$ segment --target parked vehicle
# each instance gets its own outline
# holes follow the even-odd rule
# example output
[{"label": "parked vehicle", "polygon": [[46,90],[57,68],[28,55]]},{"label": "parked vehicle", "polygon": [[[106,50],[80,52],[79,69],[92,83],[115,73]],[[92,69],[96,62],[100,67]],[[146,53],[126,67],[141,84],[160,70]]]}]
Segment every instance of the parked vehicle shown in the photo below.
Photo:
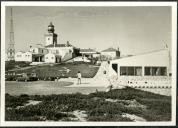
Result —
[{"label": "parked vehicle", "polygon": [[74,62],[91,62],[91,60],[90,60],[86,57],[79,56],[79,57],[74,58]]},{"label": "parked vehicle", "polygon": [[31,73],[29,77],[29,81],[37,81],[38,79],[37,75],[35,74],[37,73]]},{"label": "parked vehicle", "polygon": [[23,74],[18,74],[16,81],[25,81],[25,82],[29,80],[29,76],[28,78],[27,73],[21,73]]},{"label": "parked vehicle", "polygon": [[37,73],[26,74],[28,73],[21,73],[23,74],[18,74],[18,76],[16,80],[17,81],[25,81],[23,82],[32,81],[37,81],[38,79],[37,75],[35,74]]},{"label": "parked vehicle", "polygon": [[5,81],[15,81],[16,79],[16,73],[14,72],[6,72],[5,75]]}]

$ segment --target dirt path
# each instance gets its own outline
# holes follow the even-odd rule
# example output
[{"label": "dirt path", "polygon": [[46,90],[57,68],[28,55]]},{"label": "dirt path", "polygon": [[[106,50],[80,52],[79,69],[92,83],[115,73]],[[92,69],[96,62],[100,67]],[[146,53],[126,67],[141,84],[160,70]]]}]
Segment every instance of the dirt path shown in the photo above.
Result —
[{"label": "dirt path", "polygon": [[12,69],[8,71],[15,71],[24,70],[36,67],[34,66],[29,66],[27,67],[23,67],[16,69]]},{"label": "dirt path", "polygon": [[122,117],[126,117],[129,118],[135,122],[146,122],[146,120],[144,118],[137,116],[133,114],[124,113],[123,112]]},{"label": "dirt path", "polygon": [[79,121],[84,122],[86,121],[87,114],[85,114],[85,111],[81,111],[77,110],[75,112],[74,110],[72,114],[76,116],[79,120]]},{"label": "dirt path", "polygon": [[25,107],[31,105],[36,105],[40,103],[41,102],[43,101],[39,101],[29,100],[28,103],[27,103],[22,106],[17,106],[16,109],[24,108]]}]

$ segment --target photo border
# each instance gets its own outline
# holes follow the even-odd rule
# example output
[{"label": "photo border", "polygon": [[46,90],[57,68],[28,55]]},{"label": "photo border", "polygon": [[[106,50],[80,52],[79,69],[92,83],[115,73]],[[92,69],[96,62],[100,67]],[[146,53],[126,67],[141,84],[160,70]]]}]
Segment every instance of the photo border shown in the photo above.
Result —
[{"label": "photo border", "polygon": [[[1,126],[175,126],[176,124],[176,100],[177,94],[176,96],[177,82],[176,84],[177,76],[177,40],[177,2],[125,2],[26,2],[22,1],[24,2],[1,2],[1,119]],[[117,7],[124,6],[171,6],[172,8],[172,89],[171,87],[172,95],[172,121],[150,122],[50,122],[30,121],[5,121],[5,23],[6,25],[5,18],[5,7],[7,6],[96,6],[94,7],[101,6],[106,6],[104,7],[111,6],[119,6]]]}]

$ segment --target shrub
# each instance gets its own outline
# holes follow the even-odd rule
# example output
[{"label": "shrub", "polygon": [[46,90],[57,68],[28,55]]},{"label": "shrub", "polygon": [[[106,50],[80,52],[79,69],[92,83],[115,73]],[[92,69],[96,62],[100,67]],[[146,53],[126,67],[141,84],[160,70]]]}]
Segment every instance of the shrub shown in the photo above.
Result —
[{"label": "shrub", "polygon": [[[87,120],[92,121],[130,121],[130,119],[121,117],[122,113],[134,114],[143,118],[149,121],[167,121],[171,120],[171,97],[164,96],[150,93],[135,89],[125,88],[126,89],[114,90],[107,92],[99,92],[86,95],[78,93],[74,94],[47,95],[40,95],[42,96],[37,95],[31,96],[24,94],[17,96],[12,96],[8,94],[5,95],[6,115],[6,120],[45,120],[70,120],[69,116],[70,117],[75,116],[68,113],[75,111],[76,110],[82,110],[86,111],[87,115],[88,115]],[[146,106],[146,108],[128,107],[128,104],[123,102],[119,100],[126,100],[124,99],[130,100],[134,99],[141,104]],[[17,106],[21,106],[29,100],[38,100],[43,101],[36,105],[30,105],[19,109],[15,109]],[[117,102],[113,102],[105,101],[106,98],[118,99]],[[40,118],[44,116],[46,118]],[[11,109],[7,108],[11,107]]]}]

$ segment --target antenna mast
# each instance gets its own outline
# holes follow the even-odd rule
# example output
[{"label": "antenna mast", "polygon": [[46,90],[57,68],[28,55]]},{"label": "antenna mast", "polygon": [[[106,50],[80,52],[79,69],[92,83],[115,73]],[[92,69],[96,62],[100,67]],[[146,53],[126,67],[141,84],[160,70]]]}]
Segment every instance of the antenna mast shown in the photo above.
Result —
[{"label": "antenna mast", "polygon": [[15,48],[14,47],[15,43],[14,38],[14,34],[13,21],[13,12],[11,7],[11,12],[10,25],[10,39],[9,46],[7,52],[8,61],[14,60],[15,52]]}]

